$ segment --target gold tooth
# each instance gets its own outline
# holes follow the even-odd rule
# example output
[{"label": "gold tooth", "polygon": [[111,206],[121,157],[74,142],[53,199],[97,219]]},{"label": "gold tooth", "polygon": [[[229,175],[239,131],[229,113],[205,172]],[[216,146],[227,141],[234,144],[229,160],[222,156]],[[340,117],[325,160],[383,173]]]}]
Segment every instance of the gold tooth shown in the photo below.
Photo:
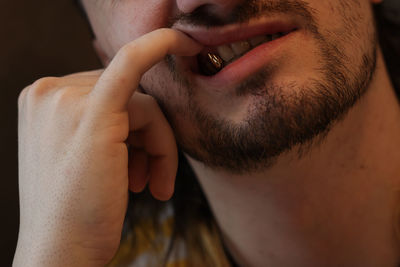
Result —
[{"label": "gold tooth", "polygon": [[218,71],[222,69],[223,67],[223,59],[218,55],[210,53],[207,54],[207,55],[210,61],[213,65]]}]

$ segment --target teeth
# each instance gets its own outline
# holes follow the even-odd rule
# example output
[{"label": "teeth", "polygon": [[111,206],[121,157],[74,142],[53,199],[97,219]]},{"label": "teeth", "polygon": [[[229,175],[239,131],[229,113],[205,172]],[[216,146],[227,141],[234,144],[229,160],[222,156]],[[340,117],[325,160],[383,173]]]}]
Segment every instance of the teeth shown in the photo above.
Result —
[{"label": "teeth", "polygon": [[245,41],[239,41],[241,42],[232,43],[231,46],[236,56],[239,56],[243,54],[251,49],[249,42]]},{"label": "teeth", "polygon": [[225,62],[229,62],[236,57],[238,57],[242,55],[258,45],[272,41],[277,39],[289,33],[283,33],[279,32],[279,33],[267,35],[263,35],[257,36],[252,38],[247,41],[242,41],[234,43],[233,42],[230,46],[228,45],[224,45],[217,48],[218,53]]},{"label": "teeth", "polygon": [[280,32],[275,34],[263,35],[257,36],[252,38],[247,41],[242,41],[233,43],[229,45],[224,45],[217,47],[217,53],[208,53],[205,57],[204,55],[199,57],[199,61],[200,71],[205,75],[214,75],[217,73],[227,65],[234,61],[247,52],[253,48],[257,46],[277,39],[288,34],[290,32]]},{"label": "teeth", "polygon": [[231,60],[235,57],[235,54],[230,46],[226,45],[225,45],[217,47],[217,50],[220,56],[225,62],[229,62]]},{"label": "teeth", "polygon": [[250,42],[253,47],[263,43],[267,41],[268,41],[268,40],[267,36],[266,36],[260,35],[262,36],[257,36],[253,38],[250,39]]}]

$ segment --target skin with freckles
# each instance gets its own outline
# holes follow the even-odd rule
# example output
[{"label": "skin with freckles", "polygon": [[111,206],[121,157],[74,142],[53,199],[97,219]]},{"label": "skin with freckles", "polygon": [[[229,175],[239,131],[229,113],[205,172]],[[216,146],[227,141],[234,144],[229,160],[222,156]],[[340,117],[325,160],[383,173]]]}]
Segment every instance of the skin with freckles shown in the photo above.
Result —
[{"label": "skin with freckles", "polygon": [[[125,209],[127,188],[139,193],[148,182],[154,196],[160,199],[169,199],[173,190],[173,175],[176,162],[176,148],[169,125],[195,172],[220,227],[226,245],[235,260],[242,266],[398,266],[400,262],[400,241],[397,235],[400,179],[400,108],[391,85],[377,39],[371,6],[380,0],[302,0],[116,0],[82,0],[96,37],[95,45],[106,67],[104,73],[74,75],[60,80],[46,80],[27,88],[20,98],[20,142],[21,166],[22,225],[14,266],[23,266],[28,258],[42,266],[87,265],[97,266],[109,261],[116,249]],[[261,21],[289,21],[296,25],[296,31],[278,45],[259,51],[258,59],[248,66],[261,65],[246,77],[239,76],[246,71],[237,66],[230,69],[238,78],[224,80],[222,72],[213,79],[202,79],[190,66],[191,59],[205,48],[178,31],[189,35],[197,30],[219,31],[222,36],[229,27],[236,27],[238,32],[252,27]],[[39,115],[61,110],[47,95],[61,96],[55,92],[77,87],[85,89],[71,98],[89,104],[81,127],[76,127],[77,131],[57,138],[43,152],[29,139],[28,128],[36,129],[36,136],[48,136],[53,127],[33,127],[47,121]],[[40,168],[31,163],[33,158],[43,158],[40,165],[59,181],[72,173],[74,183],[57,183],[49,189],[54,195],[39,194],[46,189],[46,177],[37,186],[30,174],[40,177]],[[68,151],[69,146],[59,146],[65,139],[76,147],[69,158],[62,153],[53,155],[67,166],[68,171],[54,172],[55,167],[45,151]],[[106,177],[95,181],[93,172],[85,172],[87,165],[106,174],[122,173],[111,188]],[[128,151],[124,145],[125,140],[134,147],[129,167],[104,163],[117,155],[128,165]],[[54,218],[47,207],[67,212],[71,218],[84,218],[76,224]],[[62,195],[71,195],[73,200],[85,199],[84,210],[60,201]],[[38,222],[34,236],[28,229],[39,218],[44,218],[50,227],[45,230]],[[164,35],[153,31],[165,27],[179,29]],[[165,167],[170,175],[165,179],[155,178]],[[92,146],[76,146],[84,140],[95,140]],[[111,156],[93,160],[92,154]],[[29,204],[38,194],[40,201],[35,205]],[[62,260],[55,260],[57,251],[62,251]],[[103,145],[109,143],[119,144],[118,149]],[[46,256],[39,252],[48,250],[50,243],[53,247]],[[94,188],[98,188],[87,194],[81,188]],[[160,155],[169,162],[156,162]],[[244,55],[242,65],[252,60]],[[139,85],[143,94],[133,93]],[[148,100],[149,95],[161,106],[162,114],[154,100]],[[92,147],[106,148],[107,154]],[[89,213],[97,221],[81,215]],[[70,160],[77,155],[85,155],[77,160]],[[169,133],[161,138],[156,132]],[[122,118],[113,120],[115,114],[120,114]],[[95,224],[105,220],[107,225]]]}]

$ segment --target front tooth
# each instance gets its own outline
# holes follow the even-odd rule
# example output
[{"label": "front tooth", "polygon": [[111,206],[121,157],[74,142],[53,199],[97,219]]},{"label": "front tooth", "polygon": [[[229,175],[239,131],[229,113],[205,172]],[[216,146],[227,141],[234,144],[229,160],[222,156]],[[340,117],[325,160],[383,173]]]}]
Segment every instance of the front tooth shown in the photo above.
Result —
[{"label": "front tooth", "polygon": [[241,42],[232,43],[231,46],[236,56],[239,56],[250,50],[251,46],[250,46],[249,42],[245,41],[239,41]]},{"label": "front tooth", "polygon": [[221,45],[223,46],[219,46],[217,49],[218,52],[220,57],[226,62],[228,62],[235,57],[235,55],[231,47],[227,45]]},{"label": "front tooth", "polygon": [[253,47],[268,41],[267,37],[262,35],[261,35],[250,39],[250,42]]}]

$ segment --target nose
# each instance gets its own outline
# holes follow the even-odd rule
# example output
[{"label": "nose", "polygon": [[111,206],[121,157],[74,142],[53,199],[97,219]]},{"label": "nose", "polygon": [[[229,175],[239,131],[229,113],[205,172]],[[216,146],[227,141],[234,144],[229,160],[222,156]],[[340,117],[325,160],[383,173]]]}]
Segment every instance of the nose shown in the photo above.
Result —
[{"label": "nose", "polygon": [[241,2],[247,1],[249,0],[176,0],[178,9],[182,12],[185,13],[190,13],[202,6],[207,6],[211,9],[216,13],[225,13],[230,11]]}]

